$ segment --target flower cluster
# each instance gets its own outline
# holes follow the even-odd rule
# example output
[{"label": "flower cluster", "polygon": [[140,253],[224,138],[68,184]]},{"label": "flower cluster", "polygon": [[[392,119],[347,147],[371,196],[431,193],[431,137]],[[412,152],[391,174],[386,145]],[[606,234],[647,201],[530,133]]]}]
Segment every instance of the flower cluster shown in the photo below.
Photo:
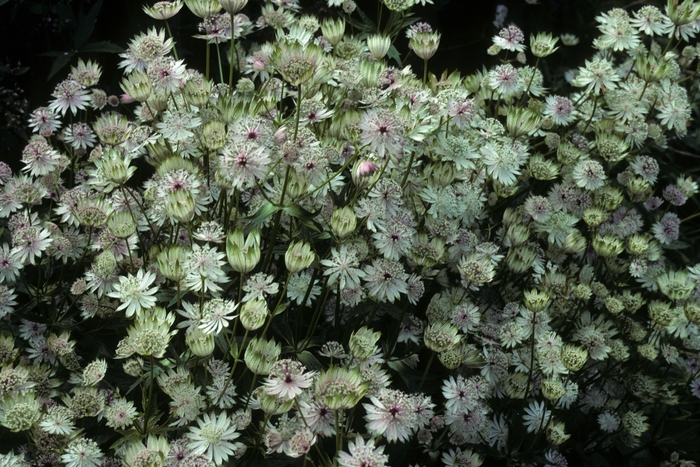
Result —
[{"label": "flower cluster", "polygon": [[[527,36],[514,24],[495,33],[490,51],[501,63],[468,76],[428,74],[428,61],[439,48],[440,36],[430,25],[407,19],[414,0],[383,0],[378,6],[389,18],[359,31],[378,29],[376,34],[351,35],[345,26],[371,20],[351,1],[328,0],[338,17],[322,20],[304,13],[296,0],[267,0],[255,21],[246,0],[174,0],[143,8],[155,21],[167,21],[186,7],[197,16],[204,49],[231,47],[203,72],[187,68],[170,33],[156,26],[135,37],[122,55],[122,102],[107,112],[98,64],[81,61],[55,89],[51,102],[30,115],[32,135],[21,156],[24,167],[18,175],[0,162],[0,425],[7,440],[0,462],[10,465],[235,465],[270,458],[304,458],[315,465],[374,466],[441,463],[450,467],[503,459],[514,465],[568,465],[568,461],[605,455],[631,458],[646,449],[677,450],[673,429],[692,423],[700,395],[700,263],[694,264],[682,214],[699,187],[668,155],[698,132],[690,118],[697,104],[698,47],[683,44],[700,32],[700,7],[690,0],[599,14],[595,52],[552,93],[539,64],[561,48],[551,33]],[[422,78],[393,64],[394,40],[405,31],[411,52],[423,60]],[[666,465],[683,463],[675,452]]]}]

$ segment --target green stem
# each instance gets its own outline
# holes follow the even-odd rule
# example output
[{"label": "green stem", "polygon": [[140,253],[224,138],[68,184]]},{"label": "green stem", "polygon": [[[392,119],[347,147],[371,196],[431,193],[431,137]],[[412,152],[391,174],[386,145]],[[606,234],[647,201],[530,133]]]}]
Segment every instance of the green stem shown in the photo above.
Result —
[{"label": "green stem", "polygon": [[433,360],[435,356],[435,352],[431,351],[431,355],[418,387],[418,391],[421,391],[421,389],[424,383],[431,365]]},{"label": "green stem", "polygon": [[235,61],[235,48],[234,25],[234,15],[230,13],[231,33],[230,58],[229,69],[229,77],[228,82],[229,88],[233,86],[234,63]]}]

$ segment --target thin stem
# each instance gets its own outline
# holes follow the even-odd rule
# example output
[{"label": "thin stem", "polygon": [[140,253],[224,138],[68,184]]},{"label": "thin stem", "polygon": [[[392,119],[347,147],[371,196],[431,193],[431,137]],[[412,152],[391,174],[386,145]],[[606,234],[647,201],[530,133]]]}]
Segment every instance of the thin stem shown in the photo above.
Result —
[{"label": "thin stem", "polygon": [[231,30],[230,58],[229,69],[229,77],[228,82],[229,88],[233,86],[234,63],[235,61],[235,46],[234,23],[234,16],[231,12],[230,16]]},{"label": "thin stem", "polygon": [[420,383],[418,387],[418,391],[420,392],[422,387],[424,383],[431,365],[433,360],[435,356],[435,352],[431,351],[431,355],[428,362],[425,370],[421,379]]}]

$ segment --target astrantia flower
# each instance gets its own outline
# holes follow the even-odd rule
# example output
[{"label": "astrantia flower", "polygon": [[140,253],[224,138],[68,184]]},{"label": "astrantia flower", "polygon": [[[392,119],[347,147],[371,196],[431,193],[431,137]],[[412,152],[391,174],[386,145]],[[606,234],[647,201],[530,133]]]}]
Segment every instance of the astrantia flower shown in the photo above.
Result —
[{"label": "astrantia flower", "polygon": [[414,419],[411,408],[411,401],[402,391],[386,389],[380,392],[378,397],[370,396],[371,404],[362,404],[368,414],[365,417],[367,430],[373,436],[383,436],[390,442],[399,441],[403,442],[408,440],[414,429]]},{"label": "astrantia flower", "polygon": [[125,73],[130,73],[135,70],[142,71],[147,69],[149,63],[156,59],[164,56],[169,53],[173,45],[171,38],[165,39],[165,29],[159,31],[153,28],[145,33],[139,34],[130,41],[128,52],[119,55],[124,58],[119,64],[119,68],[125,68]]},{"label": "astrantia flower", "polygon": [[80,122],[67,127],[64,131],[64,139],[75,149],[86,149],[89,147],[93,147],[97,140],[91,128],[87,124]]},{"label": "astrantia flower", "polygon": [[213,462],[217,465],[220,465],[228,460],[230,455],[234,454],[237,449],[237,444],[230,442],[241,435],[236,431],[237,426],[231,421],[225,413],[221,413],[218,417],[207,413],[201,418],[197,420],[199,427],[190,427],[190,431],[185,436],[191,440],[186,447],[195,455],[206,455],[209,461]]},{"label": "astrantia flower", "polygon": [[206,302],[203,307],[199,327],[205,334],[219,334],[224,327],[228,327],[229,323],[237,316],[233,314],[239,305],[230,300],[225,300],[217,298]]},{"label": "astrantia flower", "polygon": [[363,145],[368,145],[371,150],[376,152],[381,158],[387,153],[396,159],[400,159],[402,153],[403,139],[403,129],[400,122],[395,114],[386,110],[378,111],[374,109],[369,109],[363,115],[358,127],[361,131],[360,137]]},{"label": "astrantia flower", "polygon": [[223,289],[217,284],[227,282],[228,279],[222,268],[225,264],[224,260],[226,256],[224,253],[218,252],[216,248],[194,244],[186,262],[185,268],[188,272],[186,278],[187,287],[191,290],[196,292],[200,290],[204,292],[210,290],[214,292],[219,292]]},{"label": "astrantia flower", "polygon": [[90,97],[87,91],[75,80],[69,79],[63,81],[57,85],[52,95],[54,99],[50,104],[49,108],[54,111],[58,111],[64,116],[69,109],[73,115],[76,115],[78,110],[85,110],[90,102]]},{"label": "astrantia flower", "polygon": [[270,159],[268,152],[265,147],[250,143],[242,144],[230,144],[225,146],[222,151],[221,165],[215,176],[231,186],[239,190],[245,190],[251,185],[255,184],[256,180],[263,179],[267,174],[269,169]]},{"label": "astrantia flower", "polygon": [[11,253],[14,258],[21,264],[25,264],[29,261],[29,264],[35,265],[35,259],[40,257],[42,253],[51,245],[52,241],[51,234],[47,229],[29,225],[21,228],[14,232],[12,236],[13,247]]},{"label": "astrantia flower", "polygon": [[33,130],[35,132],[46,137],[50,136],[61,127],[61,123],[53,109],[45,107],[39,107],[32,112],[29,119],[29,125]]},{"label": "astrantia flower", "polygon": [[620,421],[619,417],[615,414],[610,412],[604,412],[599,414],[597,418],[598,423],[601,430],[607,433],[612,433],[618,430],[620,425]]},{"label": "astrantia flower", "polygon": [[16,299],[18,294],[14,294],[14,289],[7,288],[5,285],[0,285],[0,319],[13,312],[14,308],[17,304]]},{"label": "astrantia flower", "polygon": [[540,431],[546,427],[551,418],[551,411],[545,408],[545,404],[543,401],[539,402],[533,401],[525,409],[525,415],[523,415],[523,424],[526,426],[528,433]]},{"label": "astrantia flower", "polygon": [[543,112],[546,116],[550,117],[555,124],[560,125],[567,125],[575,120],[573,103],[566,97],[554,95],[548,95],[546,99],[545,107]]},{"label": "astrantia flower", "polygon": [[493,43],[502,49],[514,52],[521,52],[525,51],[526,47],[524,44],[525,37],[521,29],[514,25],[511,25],[506,28],[501,29],[498,35],[493,37]]},{"label": "astrantia flower", "polygon": [[29,142],[22,152],[22,162],[26,165],[22,168],[22,172],[26,172],[33,176],[41,176],[49,174],[55,171],[61,164],[64,159],[59,153],[48,144],[44,138],[35,135]]},{"label": "astrantia flower", "polygon": [[657,35],[661,36],[669,34],[673,27],[671,23],[656,6],[646,5],[633,13],[633,17],[630,21],[630,24],[637,28],[642,32],[648,35]]},{"label": "astrantia flower", "polygon": [[147,72],[153,83],[154,89],[168,93],[172,93],[176,91],[184,85],[184,81],[186,69],[183,60],[177,61],[167,56],[157,58],[151,62],[148,66]]},{"label": "astrantia flower", "polygon": [[574,79],[573,84],[579,87],[586,87],[586,92],[593,91],[596,95],[602,89],[615,89],[616,83],[620,78],[615,71],[611,62],[602,58],[596,58],[591,61],[586,60],[585,67],[580,68],[579,75]]},{"label": "astrantia flower", "polygon": [[483,155],[482,161],[487,168],[488,173],[496,180],[506,185],[511,185],[515,183],[520,172],[520,168],[526,161],[527,157],[527,153],[525,149],[520,143],[516,142],[511,144],[497,143],[489,141],[479,149]]},{"label": "astrantia flower", "polygon": [[149,309],[154,307],[156,303],[156,299],[154,295],[158,290],[157,286],[149,289],[149,286],[155,281],[156,277],[152,272],[139,269],[136,276],[130,274],[126,277],[123,276],[119,277],[119,284],[114,284],[114,291],[106,294],[111,297],[118,298],[122,303],[116,310],[125,310],[126,318],[130,317],[144,309]]},{"label": "astrantia flower", "polygon": [[348,248],[347,244],[342,244],[340,248],[331,250],[331,259],[324,259],[319,262],[325,267],[324,272],[324,276],[329,276],[328,281],[328,285],[334,285],[338,280],[340,283],[340,288],[344,289],[347,287],[354,288],[360,285],[360,280],[366,276],[365,272],[358,268],[359,264],[356,253],[352,250]]},{"label": "astrantia flower", "polygon": [[74,422],[75,414],[68,408],[61,405],[56,405],[48,408],[46,412],[42,417],[42,421],[38,424],[44,431],[51,434],[66,435],[72,434],[75,430]]},{"label": "astrantia flower", "polygon": [[379,447],[375,447],[375,442],[373,438],[365,442],[361,436],[357,435],[353,441],[349,441],[348,446],[349,453],[342,451],[338,454],[339,467],[385,467],[388,461],[388,455],[383,454],[384,446]]},{"label": "astrantia flower", "polygon": [[489,71],[488,76],[488,83],[491,88],[498,93],[506,97],[512,96],[521,90],[521,82],[518,70],[510,64],[503,64],[505,65],[500,65]]},{"label": "astrantia flower", "polygon": [[601,163],[594,159],[581,159],[575,164],[573,171],[573,178],[576,185],[590,191],[594,190],[604,185],[607,178],[605,174],[605,170]]},{"label": "astrantia flower", "polygon": [[369,295],[380,301],[388,301],[393,303],[395,299],[399,298],[401,293],[406,294],[408,290],[407,280],[409,276],[404,270],[403,265],[396,261],[380,258],[373,261],[372,265],[368,265],[364,268],[366,285]]},{"label": "astrantia flower", "polygon": [[663,244],[669,244],[678,239],[680,228],[680,220],[676,214],[668,212],[664,215],[661,220],[655,223],[652,227],[652,231],[656,239]]},{"label": "astrantia flower", "polygon": [[276,362],[271,369],[268,378],[264,383],[268,394],[272,394],[284,400],[291,400],[302,394],[303,390],[310,387],[313,383],[314,372],[305,372],[306,368],[299,362],[287,359],[283,359]]},{"label": "astrantia flower", "polygon": [[97,467],[101,465],[103,454],[96,442],[91,439],[80,437],[70,443],[61,456],[61,461],[68,467]]}]

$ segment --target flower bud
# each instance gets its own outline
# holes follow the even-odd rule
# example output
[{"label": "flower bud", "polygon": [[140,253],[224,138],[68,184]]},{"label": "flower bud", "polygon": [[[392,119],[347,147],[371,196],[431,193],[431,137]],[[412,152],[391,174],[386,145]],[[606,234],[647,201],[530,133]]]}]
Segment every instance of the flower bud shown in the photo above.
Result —
[{"label": "flower bud", "polygon": [[539,58],[543,58],[549,56],[557,50],[556,44],[560,38],[552,37],[551,33],[541,33],[541,32],[536,35],[530,35],[530,48],[533,55]]},{"label": "flower bud", "polygon": [[586,349],[572,345],[566,345],[562,348],[560,357],[563,364],[569,371],[576,372],[582,368],[588,359],[588,352]]},{"label": "flower bud", "polygon": [[213,353],[215,346],[214,334],[207,334],[197,327],[192,327],[190,332],[186,333],[185,339],[186,343],[194,355],[201,358],[209,356]]},{"label": "flower bud", "polygon": [[321,28],[323,35],[334,48],[342,39],[344,35],[345,31],[345,20],[341,18],[337,19],[330,18],[325,20],[321,23]]},{"label": "flower bud", "polygon": [[170,217],[181,223],[188,223],[193,219],[195,212],[195,203],[194,198],[191,192],[187,190],[178,190],[169,193],[166,203],[166,211]]},{"label": "flower bud", "polygon": [[361,60],[359,63],[359,70],[361,81],[363,85],[369,88],[376,88],[378,83],[379,78],[384,67],[381,63],[369,61],[370,60]]},{"label": "flower bud", "polygon": [[208,103],[212,93],[213,85],[211,81],[205,79],[201,81],[197,80],[191,80],[187,81],[183,89],[182,95],[189,104],[199,107],[203,107]]},{"label": "flower bud", "polygon": [[526,395],[526,391],[528,386],[528,378],[527,374],[517,372],[511,373],[505,381],[504,387],[507,394],[511,399],[524,399]]},{"label": "flower bud", "polygon": [[137,101],[144,102],[148,100],[152,92],[152,82],[145,71],[134,71],[123,79],[121,83],[121,87],[124,91],[124,92]]},{"label": "flower bud", "polygon": [[684,306],[684,312],[687,319],[691,322],[697,325],[700,325],[700,304],[696,301],[687,301]]},{"label": "flower bud", "polygon": [[585,250],[587,246],[586,238],[577,230],[568,235],[564,241],[563,246],[563,250],[571,254],[577,254]]},{"label": "flower bud", "polygon": [[605,258],[616,256],[624,250],[624,244],[620,238],[609,235],[602,236],[598,233],[593,240],[593,248],[598,255]]},{"label": "flower bud", "polygon": [[542,380],[541,385],[542,396],[549,400],[554,402],[560,398],[566,393],[566,389],[558,377],[554,377]]},{"label": "flower bud", "polygon": [[557,446],[563,443],[570,438],[571,435],[565,433],[565,424],[562,422],[553,423],[555,422],[550,422],[546,429],[546,437],[549,442],[554,445]]},{"label": "flower bud", "polygon": [[136,233],[137,228],[137,224],[133,217],[132,213],[124,211],[113,211],[109,216],[107,222],[107,227],[109,232],[116,237],[121,239],[125,239]]},{"label": "flower bud", "polygon": [[226,127],[224,123],[218,120],[213,120],[204,125],[203,129],[204,143],[207,148],[214,151],[223,147],[226,143],[227,137]]},{"label": "flower bud", "polygon": [[550,302],[550,298],[546,291],[539,291],[533,288],[532,290],[524,292],[524,302],[527,309],[534,313],[537,313],[546,309]]},{"label": "flower bud", "polygon": [[102,172],[107,180],[117,185],[122,185],[127,182],[136,171],[136,167],[130,166],[130,162],[131,160],[129,156],[122,156],[120,150],[115,148],[104,148],[103,155],[100,164]]},{"label": "flower bud", "polygon": [[249,0],[219,0],[219,3],[226,12],[232,15],[240,12],[247,4]]},{"label": "flower bud", "polygon": [[170,246],[158,253],[157,258],[158,269],[162,275],[169,279],[177,282],[185,278],[187,273],[183,266],[187,260],[187,252],[183,247],[175,245],[177,246]]},{"label": "flower bud", "polygon": [[185,3],[188,9],[196,16],[200,18],[207,18],[215,15],[221,10],[221,6],[218,0],[185,0]]},{"label": "flower bud", "polygon": [[241,323],[246,330],[251,331],[257,330],[264,324],[269,312],[266,302],[264,300],[254,299],[245,303],[241,309],[239,317]]},{"label": "flower bud", "polygon": [[257,375],[267,375],[281,353],[281,345],[276,343],[273,339],[269,341],[261,338],[252,338],[249,342],[246,347],[244,359],[246,365],[251,372]]},{"label": "flower bud", "polygon": [[311,245],[303,241],[292,242],[289,246],[285,254],[285,264],[290,273],[295,273],[300,272],[309,267],[314,260],[316,255],[311,249]]},{"label": "flower bud", "polygon": [[352,179],[354,184],[361,189],[370,186],[376,179],[378,175],[379,167],[376,163],[368,160],[364,160],[356,163],[353,168],[352,173]]},{"label": "flower bud", "polygon": [[354,232],[357,225],[357,219],[352,208],[346,205],[345,207],[335,210],[332,215],[331,220],[331,227],[334,234],[337,238],[342,239],[346,238]]},{"label": "flower bud", "polygon": [[453,370],[458,368],[462,363],[465,354],[464,347],[461,342],[459,344],[438,354],[438,357],[443,366],[449,370]]},{"label": "flower bud", "polygon": [[253,270],[258,263],[261,255],[260,246],[260,231],[255,229],[249,233],[247,239],[244,235],[242,230],[237,229],[227,236],[226,247],[227,258],[231,266],[236,272],[243,273],[247,273]]},{"label": "flower bud", "polygon": [[389,36],[376,34],[368,36],[367,41],[367,45],[369,50],[373,57],[377,60],[381,60],[387,53],[391,45],[391,40]]},{"label": "flower bud", "polygon": [[438,49],[440,42],[441,34],[434,32],[415,32],[409,40],[409,48],[420,58],[424,60],[430,59]]},{"label": "flower bud", "polygon": [[461,337],[458,333],[458,328],[450,323],[435,323],[429,325],[424,332],[424,343],[427,348],[435,352],[443,352],[457,345],[461,341]]}]

